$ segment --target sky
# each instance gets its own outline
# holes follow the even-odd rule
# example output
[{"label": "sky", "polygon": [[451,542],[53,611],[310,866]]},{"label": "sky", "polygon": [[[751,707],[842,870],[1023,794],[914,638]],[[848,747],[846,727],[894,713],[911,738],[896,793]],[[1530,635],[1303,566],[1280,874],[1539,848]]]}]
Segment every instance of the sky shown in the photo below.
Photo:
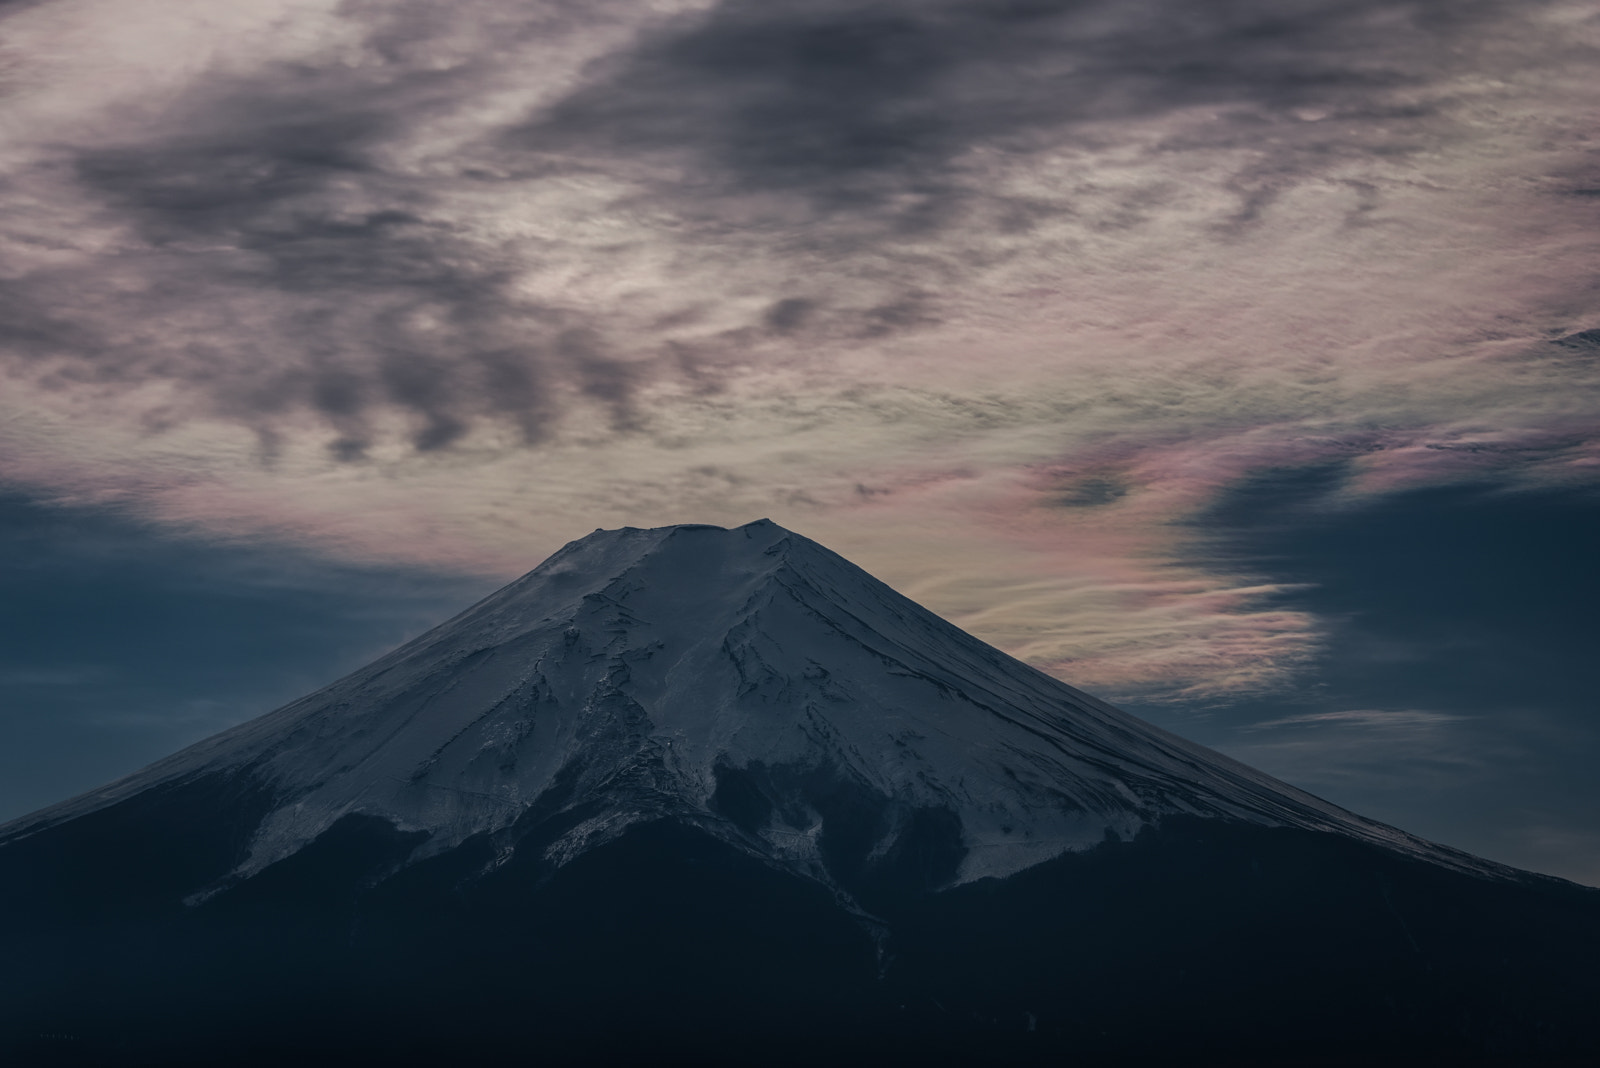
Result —
[{"label": "sky", "polygon": [[1592,679],[1600,533],[1600,3],[1526,0],[556,0],[0,0],[0,820],[75,794],[319,686],[450,615],[594,528],[771,519],[822,542],[969,631],[1072,684],[1364,814],[1494,859],[1600,886],[1600,712]]}]

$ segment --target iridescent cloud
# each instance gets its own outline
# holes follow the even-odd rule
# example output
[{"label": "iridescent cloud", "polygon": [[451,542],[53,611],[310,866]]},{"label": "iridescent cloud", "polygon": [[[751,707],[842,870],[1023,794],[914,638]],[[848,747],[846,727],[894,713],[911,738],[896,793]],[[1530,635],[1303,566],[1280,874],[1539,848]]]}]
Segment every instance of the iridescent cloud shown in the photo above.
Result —
[{"label": "iridescent cloud", "polygon": [[1592,486],[1600,472],[1594,71],[1600,15],[1593,3],[1266,0],[608,3],[417,2],[45,3],[6,6],[0,236],[0,479],[75,499],[130,500],[154,519],[228,535],[283,538],[356,557],[512,574],[592,526],[773,518],[823,540],[976,632],[1101,693],[1190,700],[1284,688],[1320,646],[1323,626],[1249,568],[1229,569],[1198,548],[1217,495],[1266,468],[1339,465],[1343,502],[1451,480]]}]

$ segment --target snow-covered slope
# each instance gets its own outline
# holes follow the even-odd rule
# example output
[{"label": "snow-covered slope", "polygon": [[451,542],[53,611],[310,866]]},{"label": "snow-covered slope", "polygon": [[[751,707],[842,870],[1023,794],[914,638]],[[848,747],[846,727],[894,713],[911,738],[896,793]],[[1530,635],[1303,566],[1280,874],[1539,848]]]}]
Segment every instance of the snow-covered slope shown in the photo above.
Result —
[{"label": "snow-covered slope", "polygon": [[[846,791],[878,805],[876,853],[884,853],[921,813],[954,814],[962,851],[952,882],[1009,874],[1180,813],[1336,832],[1464,870],[1491,874],[1497,867],[1370,822],[1127,715],[975,640],[817,544],[765,520],[730,530],[702,525],[598,531],[565,547],[528,575],[374,664],[273,713],[206,740],[128,778],[0,828],[0,841],[16,840],[163,784],[240,772],[266,785],[274,802],[236,876],[246,876],[292,854],[348,814],[373,814],[428,835],[412,859],[444,852],[477,833],[502,831],[532,806],[585,814],[545,850],[558,864],[644,820],[674,816],[775,864],[828,881],[819,846],[822,798]],[[760,818],[732,818],[725,788],[733,779],[762,794]]]}]

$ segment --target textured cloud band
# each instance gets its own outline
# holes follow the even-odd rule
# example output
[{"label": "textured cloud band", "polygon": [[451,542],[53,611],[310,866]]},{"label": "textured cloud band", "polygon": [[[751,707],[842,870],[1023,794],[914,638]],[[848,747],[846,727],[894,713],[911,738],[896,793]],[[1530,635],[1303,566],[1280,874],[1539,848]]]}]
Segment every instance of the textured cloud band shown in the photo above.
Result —
[{"label": "textured cloud band", "polygon": [[[1224,573],[1191,551],[1193,525],[1220,491],[1266,467],[1341,464],[1347,496],[1460,478],[1592,484],[1600,459],[1595,347],[1596,174],[1589,86],[1600,29],[1594,5],[1569,3],[1095,0],[649,3],[256,2],[228,7],[152,0],[136,5],[43,3],[5,6],[6,147],[0,149],[0,371],[6,384],[0,477],[70,495],[134,494],[155,517],[234,532],[267,531],[360,555],[511,571],[593,525],[774,517],[825,537],[1028,656],[1118,692],[1221,693],[1281,686],[1318,646],[1316,622],[1275,606],[1257,576]],[[953,559],[1013,599],[980,609],[947,573]]]}]

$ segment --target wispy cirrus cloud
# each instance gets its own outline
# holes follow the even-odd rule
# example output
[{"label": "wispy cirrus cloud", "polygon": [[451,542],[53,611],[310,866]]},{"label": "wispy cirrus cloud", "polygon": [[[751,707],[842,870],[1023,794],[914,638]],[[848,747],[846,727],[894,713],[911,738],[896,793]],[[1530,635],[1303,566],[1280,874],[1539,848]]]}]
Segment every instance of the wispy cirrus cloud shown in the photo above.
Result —
[{"label": "wispy cirrus cloud", "polygon": [[1467,716],[1423,709],[1355,709],[1304,713],[1259,721],[1243,729],[1245,739],[1236,747],[1300,782],[1327,785],[1356,778],[1370,788],[1375,774],[1393,786],[1402,785],[1415,790],[1418,778],[1447,776],[1455,784],[1463,770],[1483,772],[1495,758],[1471,733]]}]

